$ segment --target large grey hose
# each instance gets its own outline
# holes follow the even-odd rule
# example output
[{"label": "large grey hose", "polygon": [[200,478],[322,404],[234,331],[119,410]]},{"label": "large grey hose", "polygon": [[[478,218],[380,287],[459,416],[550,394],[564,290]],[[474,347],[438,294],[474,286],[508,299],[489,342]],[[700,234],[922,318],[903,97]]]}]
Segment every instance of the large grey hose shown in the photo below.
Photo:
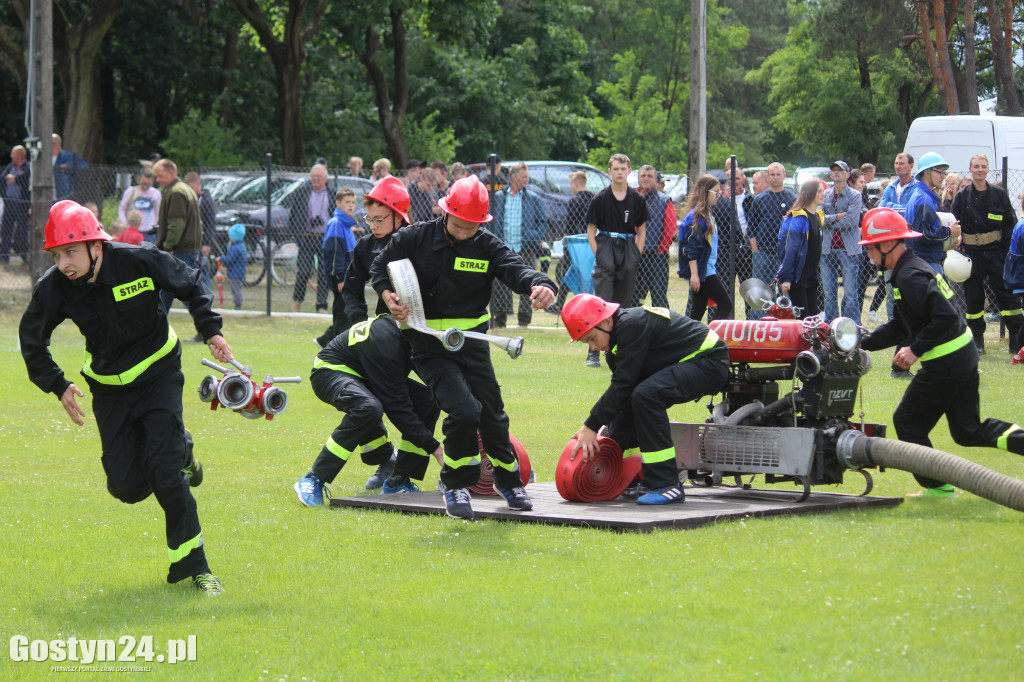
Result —
[{"label": "large grey hose", "polygon": [[946,482],[1001,505],[1024,512],[1024,482],[992,471],[980,465],[949,453],[924,446],[900,441],[869,437],[856,430],[849,430],[841,433],[837,443],[837,455],[841,462],[851,469],[872,465],[898,469]]}]

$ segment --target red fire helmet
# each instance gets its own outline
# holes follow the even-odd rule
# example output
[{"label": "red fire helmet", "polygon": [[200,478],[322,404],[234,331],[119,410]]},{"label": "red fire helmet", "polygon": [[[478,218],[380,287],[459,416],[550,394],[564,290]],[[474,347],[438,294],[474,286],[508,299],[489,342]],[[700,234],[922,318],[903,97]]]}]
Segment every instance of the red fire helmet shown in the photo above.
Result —
[{"label": "red fire helmet", "polygon": [[493,218],[489,213],[489,197],[487,189],[476,175],[471,175],[453,182],[446,195],[438,199],[438,206],[447,213],[464,220],[475,223],[489,223]]},{"label": "red fire helmet", "polygon": [[88,209],[72,200],[62,200],[51,207],[44,231],[44,251],[67,244],[99,240],[106,241],[113,240],[112,236],[105,232],[93,213]]},{"label": "red fire helmet", "polygon": [[610,317],[620,307],[618,303],[608,302],[599,297],[589,294],[578,294],[568,301],[562,309],[561,316],[564,324],[571,338],[575,342],[588,331]]},{"label": "red fire helmet", "polygon": [[899,239],[921,237],[921,233],[911,230],[904,217],[894,210],[887,207],[879,207],[869,210],[864,216],[861,229],[862,238],[857,244],[864,245]]},{"label": "red fire helmet", "polygon": [[410,221],[408,212],[410,208],[410,198],[406,187],[399,178],[391,176],[381,180],[373,187],[369,193],[363,195],[364,199],[368,198],[377,201],[398,213],[408,225]]}]

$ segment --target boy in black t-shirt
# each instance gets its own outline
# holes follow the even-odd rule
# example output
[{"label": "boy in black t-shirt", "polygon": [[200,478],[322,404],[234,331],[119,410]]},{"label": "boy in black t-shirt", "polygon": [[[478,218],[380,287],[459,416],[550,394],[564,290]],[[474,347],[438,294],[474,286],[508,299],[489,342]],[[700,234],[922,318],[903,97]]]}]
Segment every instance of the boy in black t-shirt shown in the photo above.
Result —
[{"label": "boy in black t-shirt", "polygon": [[[649,216],[647,204],[644,198],[627,184],[627,177],[630,171],[630,159],[622,153],[610,156],[608,172],[612,180],[611,185],[600,191],[590,203],[586,218],[588,239],[595,256],[595,263],[592,275],[595,295],[605,300],[628,306],[632,298],[640,252],[644,249],[646,223]],[[599,367],[599,356],[592,351],[588,356],[587,366]]]}]

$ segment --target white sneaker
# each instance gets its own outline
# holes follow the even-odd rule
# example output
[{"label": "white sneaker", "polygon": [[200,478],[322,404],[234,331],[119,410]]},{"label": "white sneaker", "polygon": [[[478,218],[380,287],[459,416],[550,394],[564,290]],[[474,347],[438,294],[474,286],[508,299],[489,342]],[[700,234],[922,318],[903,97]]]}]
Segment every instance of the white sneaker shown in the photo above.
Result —
[{"label": "white sneaker", "polygon": [[867,320],[868,324],[872,325],[876,325],[880,324],[881,320],[880,319],[875,311],[870,311],[868,315]]}]

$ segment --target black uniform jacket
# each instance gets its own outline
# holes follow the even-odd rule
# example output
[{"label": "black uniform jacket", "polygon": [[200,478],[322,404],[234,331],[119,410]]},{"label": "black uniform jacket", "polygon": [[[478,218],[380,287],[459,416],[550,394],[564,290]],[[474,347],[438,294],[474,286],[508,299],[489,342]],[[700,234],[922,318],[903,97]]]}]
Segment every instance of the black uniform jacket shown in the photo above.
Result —
[{"label": "black uniform jacket", "polygon": [[492,280],[499,279],[515,293],[529,295],[533,286],[546,286],[557,292],[557,287],[547,276],[531,267],[492,233],[481,227],[473,237],[460,242],[449,242],[445,232],[445,214],[435,219],[418,223],[398,231],[371,266],[372,283],[379,296],[383,291],[394,289],[387,272],[387,263],[406,258],[411,259],[417,274],[426,317],[430,320],[486,319],[487,307],[490,301]]},{"label": "black uniform jacket", "polygon": [[1005,252],[1008,248],[1017,219],[1016,213],[1008,194],[1002,187],[989,183],[987,191],[979,192],[972,183],[956,194],[952,202],[951,211],[961,223],[962,233],[967,234],[982,234],[995,231],[1002,233],[999,241],[991,242],[982,248],[1001,249]]},{"label": "black uniform jacket", "polygon": [[[379,239],[371,233],[361,237],[356,243],[351,261],[346,272],[342,294],[345,307],[345,313],[352,324],[368,319],[366,297],[364,289],[365,285],[370,279],[370,267],[374,259],[390,241],[394,233],[390,233]],[[386,304],[378,296],[376,310],[377,315],[390,312]]]},{"label": "black uniform jacket", "polygon": [[895,302],[893,319],[879,327],[862,341],[862,347],[869,351],[882,349],[897,345],[909,346],[911,351],[919,357],[936,346],[961,336],[966,328],[963,316],[957,313],[950,301],[953,294],[946,281],[913,252],[908,249],[899,259],[892,271],[891,281],[894,291]]},{"label": "black uniform jacket", "polygon": [[586,427],[596,431],[602,426],[610,423],[617,414],[631,409],[631,396],[634,390],[643,380],[699,351],[707,339],[710,329],[702,323],[667,309],[647,306],[617,310],[613,315],[613,326],[610,336],[610,352],[605,355],[612,372],[610,386],[594,406],[585,422]]},{"label": "black uniform jacket", "polygon": [[[96,283],[76,286],[54,266],[41,276],[34,286],[31,301],[20,323],[20,344],[31,381],[44,391],[61,396],[70,384],[48,350],[53,330],[65,319],[72,319],[84,336],[87,356],[83,373],[95,389],[96,381],[87,372],[105,377],[101,384],[116,385],[146,382],[180,369],[180,344],[170,338],[167,316],[158,296],[160,290],[166,290],[188,303],[197,330],[205,340],[221,333],[221,317],[212,310],[212,293],[203,283],[198,270],[190,268],[173,256],[145,242],[138,246],[114,242],[103,242],[103,257]],[[153,356],[161,356],[147,366]]]},{"label": "black uniform jacket", "polygon": [[343,366],[352,374],[359,376],[380,402],[385,413],[404,438],[428,453],[433,453],[440,444],[418,418],[406,386],[406,380],[412,368],[410,348],[394,319],[387,314],[355,325],[332,340],[316,357],[336,370]]}]

